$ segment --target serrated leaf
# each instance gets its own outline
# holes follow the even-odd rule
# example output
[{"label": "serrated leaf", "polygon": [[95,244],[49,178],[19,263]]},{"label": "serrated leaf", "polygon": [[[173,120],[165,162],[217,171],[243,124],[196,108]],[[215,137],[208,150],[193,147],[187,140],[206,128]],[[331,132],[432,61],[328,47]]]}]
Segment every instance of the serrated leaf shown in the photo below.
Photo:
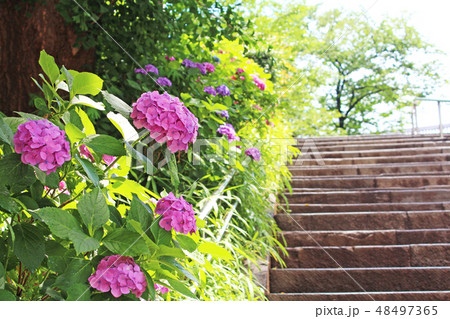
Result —
[{"label": "serrated leaf", "polygon": [[1,289],[0,292],[0,301],[16,301],[16,297],[9,291]]},{"label": "serrated leaf", "polygon": [[[76,113],[79,117],[81,121],[82,125],[84,129],[84,133],[88,136],[97,134],[95,129],[94,126],[86,113],[81,108],[77,107],[75,107],[75,111]],[[70,121],[76,125],[78,123],[74,123],[72,120]],[[72,114],[71,117],[72,119]]]},{"label": "serrated leaf", "polygon": [[80,158],[76,153],[75,157],[77,161],[81,164],[88,177],[94,185],[96,187],[100,186],[99,185],[99,177],[97,173],[97,171],[94,165],[88,160]]},{"label": "serrated leaf", "polygon": [[159,250],[159,246],[154,243],[150,238],[144,231],[141,226],[140,223],[134,220],[129,220],[127,223],[127,225],[131,226],[138,234],[142,236],[142,237],[146,243],[148,248],[149,248],[152,253],[155,251]]},{"label": "serrated leaf", "polygon": [[125,229],[117,229],[110,232],[103,240],[103,244],[112,252],[124,256],[136,257],[142,254],[151,254],[143,238],[138,234],[129,230]]},{"label": "serrated leaf", "polygon": [[98,94],[101,90],[103,86],[103,81],[100,77],[95,74],[87,72],[82,72],[74,76],[72,86],[72,95],[83,94],[89,94],[94,96]]},{"label": "serrated leaf", "polygon": [[173,247],[169,247],[164,245],[160,245],[159,247],[158,256],[168,256],[178,258],[186,258],[186,256],[183,251],[179,248]]},{"label": "serrated leaf", "polygon": [[175,154],[171,154],[171,156],[169,162],[169,170],[171,178],[171,183],[177,190],[180,183],[180,181],[178,175],[178,171]]},{"label": "serrated leaf", "polygon": [[71,287],[79,283],[86,283],[88,278],[92,273],[92,266],[89,260],[77,258],[73,258],[70,262],[65,272],[57,277],[54,286],[61,288],[67,291]]},{"label": "serrated leaf", "polygon": [[22,163],[20,154],[8,154],[3,157],[0,161],[0,185],[13,185],[18,184],[22,185],[27,186],[31,185],[36,179],[32,167],[28,165]]},{"label": "serrated leaf", "polygon": [[90,287],[86,284],[81,283],[77,283],[73,285],[66,289],[68,296],[66,300],[69,301],[90,301],[90,294],[91,296]]},{"label": "serrated leaf", "polygon": [[13,229],[15,234],[15,239],[13,243],[13,249],[14,253],[18,258],[25,266],[28,269],[32,272],[38,268],[42,262],[44,258],[45,250],[45,244],[44,237],[41,231],[35,226],[28,223],[22,223],[14,225]]},{"label": "serrated leaf", "polygon": [[69,106],[72,105],[83,105],[91,107],[98,110],[103,111],[105,110],[105,105],[104,107],[103,103],[97,102],[93,100],[86,96],[82,95],[78,95],[78,96],[73,97],[71,101],[70,102]]},{"label": "serrated leaf", "polygon": [[83,232],[81,231],[71,231],[69,234],[70,240],[72,240],[74,245],[74,247],[77,252],[77,254],[83,253],[95,250],[95,249],[99,248],[100,244],[99,240],[95,238],[89,236]]},{"label": "serrated leaf", "polygon": [[128,218],[131,219],[138,221],[140,225],[144,231],[148,229],[153,221],[153,212],[151,208],[146,204],[139,199],[134,193],[133,195],[133,199],[131,203]]},{"label": "serrated leaf", "polygon": [[11,146],[15,146],[13,144],[13,133],[11,129],[7,123],[0,117],[0,139]]},{"label": "serrated leaf", "polygon": [[170,246],[170,244],[172,237],[171,232],[164,229],[159,225],[159,221],[163,218],[160,216],[154,220],[150,228],[153,235],[157,244],[159,245],[163,245]]},{"label": "serrated leaf", "polygon": [[65,131],[70,140],[72,144],[78,142],[83,139],[86,138],[86,134],[85,134],[77,127],[72,123],[67,123],[65,126]]},{"label": "serrated leaf", "polygon": [[60,74],[59,69],[53,57],[45,52],[43,49],[40,53],[39,63],[42,69],[49,79],[52,84],[57,80]]},{"label": "serrated leaf", "polygon": [[43,185],[48,187],[51,189],[58,189],[59,187],[59,174],[55,172],[53,172],[48,175],[37,167],[33,167],[37,178]]},{"label": "serrated leaf", "polygon": [[114,156],[123,156],[127,154],[125,150],[123,141],[120,141],[115,138],[111,136],[106,135],[102,135],[96,134],[98,135],[92,135],[83,140],[83,144],[89,147],[98,153],[103,154]]},{"label": "serrated leaf", "polygon": [[126,117],[132,112],[132,108],[126,103],[119,98],[114,95],[109,93],[106,91],[102,91],[102,93],[107,102],[111,105],[112,108]]},{"label": "serrated leaf", "polygon": [[108,118],[112,123],[120,132],[125,141],[131,143],[135,141],[139,138],[139,134],[136,130],[122,114],[118,113],[109,112],[107,115]]},{"label": "serrated leaf", "polygon": [[185,235],[179,234],[177,234],[176,239],[182,248],[190,252],[194,252],[197,248],[197,243],[191,238]]},{"label": "serrated leaf", "polygon": [[105,197],[102,192],[99,188],[94,188],[92,191],[84,195],[79,201],[77,207],[81,218],[83,222],[88,228],[91,235],[92,236],[95,230],[104,225],[109,219],[110,212],[106,201]]}]

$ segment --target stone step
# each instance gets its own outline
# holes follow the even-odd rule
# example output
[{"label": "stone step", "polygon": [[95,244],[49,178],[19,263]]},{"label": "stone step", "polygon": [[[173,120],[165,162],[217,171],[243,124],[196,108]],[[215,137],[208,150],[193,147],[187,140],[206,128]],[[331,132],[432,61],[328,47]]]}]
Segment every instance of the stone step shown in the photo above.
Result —
[{"label": "stone step", "polygon": [[323,162],[315,159],[303,159],[301,156],[294,161],[292,166],[314,166],[343,165],[380,164],[393,163],[428,162],[441,162],[450,161],[450,154],[427,154],[425,155],[417,155],[395,156],[366,157],[344,158],[324,158]]},{"label": "stone step", "polygon": [[394,143],[378,144],[380,143],[372,144],[364,143],[360,144],[340,145],[327,145],[329,146],[322,145],[308,144],[304,145],[304,144],[295,145],[294,147],[305,150],[311,148],[315,145],[319,152],[355,151],[387,149],[412,148],[419,148],[442,147],[450,146],[450,140],[445,140],[443,141],[437,141],[407,142],[399,144],[398,143]]},{"label": "stone step", "polygon": [[353,165],[323,166],[305,166],[291,167],[290,171],[293,176],[317,176],[350,175],[376,175],[398,173],[406,174],[405,173],[410,174],[428,172],[450,172],[450,162],[440,162],[438,163],[406,163],[384,164]]},{"label": "stone step", "polygon": [[[286,248],[289,256],[282,259],[286,264],[286,268],[335,268],[340,267],[344,268],[385,267],[420,267],[443,266],[450,266],[450,244],[413,244],[415,245],[361,246],[325,247],[304,247]],[[272,258],[271,263],[272,268],[281,268],[281,265]]]},{"label": "stone step", "polygon": [[[327,136],[311,137],[299,138],[296,140],[300,141],[312,139],[316,142],[324,141],[325,142],[353,141],[370,141],[387,139],[388,140],[396,140],[415,139],[419,138],[420,139],[425,138],[436,139],[440,139],[440,136],[437,134],[409,135],[403,134],[381,134],[379,135],[369,135],[337,136]],[[444,138],[449,138],[450,134],[444,134]]]},{"label": "stone step", "polygon": [[292,231],[305,230],[309,231],[344,230],[364,230],[403,229],[401,230],[414,229],[447,228],[450,227],[450,210],[446,211],[415,211],[381,212],[351,212],[329,213],[286,214],[278,214],[274,216],[277,223],[280,228],[286,231]]},{"label": "stone step", "polygon": [[358,191],[351,190],[333,191],[300,192],[286,193],[284,194],[290,204],[301,203],[319,203],[324,202],[328,204],[362,203],[377,203],[430,202],[434,202],[450,200],[450,188],[439,188],[437,189],[416,190],[404,189],[398,190],[396,189],[390,190]]},{"label": "stone step", "polygon": [[450,201],[443,202],[426,202],[418,203],[420,202],[408,203],[361,203],[339,204],[288,204],[290,205],[281,204],[277,206],[277,212],[280,213],[286,212],[297,213],[316,213],[323,212],[327,213],[338,212],[366,212],[375,211],[379,212],[394,211],[409,211],[450,210]]},{"label": "stone step", "polygon": [[314,143],[317,146],[330,146],[343,145],[380,144],[388,144],[392,143],[401,144],[415,142],[437,142],[446,141],[450,140],[450,135],[443,138],[439,136],[435,136],[433,137],[405,137],[393,138],[371,139],[347,140],[317,140],[313,138],[309,139],[303,139],[297,140],[297,145],[303,146],[305,143],[310,144]]},{"label": "stone step", "polygon": [[388,292],[349,292],[327,293],[272,293],[267,296],[270,301],[374,301],[446,301],[450,300],[450,290],[446,290],[444,291],[416,291]]},{"label": "stone step", "polygon": [[410,291],[445,290],[449,289],[450,284],[449,275],[450,267],[391,267],[387,268],[349,268],[339,269],[335,268],[315,269],[274,269],[270,270],[271,283],[270,284],[270,291],[274,293],[325,292],[351,292],[372,291]]},{"label": "stone step", "polygon": [[450,233],[450,228],[443,228],[439,229],[423,229],[401,230],[350,230],[316,231],[283,231],[283,235],[286,242],[287,247],[314,246],[320,245],[323,246],[346,246],[401,245],[414,244],[437,243],[449,243],[448,237]]},{"label": "stone step", "polygon": [[414,188],[431,186],[446,185],[450,185],[450,174],[444,173],[437,173],[437,175],[421,174],[420,175],[386,176],[360,176],[334,177],[330,176],[308,177],[294,177],[291,181],[291,186],[294,188],[302,188],[306,187],[310,188],[321,188],[325,187],[332,188],[342,188],[340,189],[353,188],[405,188],[409,187]]},{"label": "stone step", "polygon": [[429,147],[427,148],[404,148],[388,149],[372,150],[350,151],[336,151],[328,152],[322,151],[320,152],[312,150],[304,150],[303,154],[299,156],[304,159],[308,157],[313,160],[317,160],[329,158],[346,158],[369,157],[389,157],[413,155],[440,154],[450,154],[450,147]]}]

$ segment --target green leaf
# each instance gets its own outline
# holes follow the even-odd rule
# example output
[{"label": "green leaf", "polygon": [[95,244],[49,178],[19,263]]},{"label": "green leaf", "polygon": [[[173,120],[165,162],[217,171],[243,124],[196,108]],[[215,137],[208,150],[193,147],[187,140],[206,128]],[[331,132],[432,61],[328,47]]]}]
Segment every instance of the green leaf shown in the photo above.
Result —
[{"label": "green leaf", "polygon": [[169,247],[164,245],[160,245],[159,247],[158,256],[169,256],[177,258],[186,258],[186,256],[183,251],[179,248],[173,247]]},{"label": "green leaf", "polygon": [[205,242],[198,246],[198,250],[203,253],[208,254],[209,254],[213,257],[219,258],[227,260],[232,260],[234,259],[230,252],[224,248],[221,247],[213,243]]},{"label": "green leaf", "polygon": [[102,111],[106,110],[105,109],[105,105],[104,107],[103,103],[97,102],[93,100],[86,96],[82,95],[78,95],[78,96],[73,97],[69,105],[84,105]]},{"label": "green leaf", "polygon": [[58,208],[46,207],[47,208],[42,208],[36,213],[49,227],[53,235],[65,239],[72,240],[77,253],[81,253],[94,250],[99,247],[99,242],[97,239],[90,237],[82,231],[80,226],[76,218],[66,211]]},{"label": "green leaf", "polygon": [[86,138],[86,135],[77,127],[73,124],[71,123],[67,123],[65,126],[65,131],[70,140],[72,144],[78,142],[83,139]]},{"label": "green leaf", "polygon": [[49,78],[51,83],[55,83],[58,78],[60,74],[59,69],[56,63],[55,62],[54,58],[46,53],[43,49],[40,53],[39,63],[44,72],[48,77]]},{"label": "green leaf", "polygon": [[199,284],[199,280],[191,273],[186,269],[177,261],[172,257],[161,257],[159,260],[167,266],[168,265],[177,272],[185,276],[191,280]]},{"label": "green leaf", "polygon": [[97,173],[97,171],[95,167],[89,160],[80,158],[76,153],[75,157],[77,161],[81,164],[88,177],[94,185],[96,187],[100,186],[99,185],[99,177]]},{"label": "green leaf", "polygon": [[70,262],[65,272],[59,276],[57,278],[55,282],[54,286],[61,288],[67,291],[69,289],[76,284],[82,283],[86,283],[88,278],[92,273],[92,266],[89,260],[77,258],[73,258]]},{"label": "green leaf", "polygon": [[67,301],[90,301],[90,294],[91,296],[90,287],[86,284],[81,283],[77,283],[66,289],[66,290],[68,294]]},{"label": "green leaf", "polygon": [[150,238],[144,231],[141,226],[140,223],[134,220],[129,220],[127,223],[127,227],[128,225],[130,226],[140,235],[141,235],[145,242],[146,242],[147,246],[151,252],[152,253],[158,250],[159,250],[159,246],[154,243]]},{"label": "green leaf", "polygon": [[177,280],[169,278],[165,279],[167,280],[173,290],[177,291],[182,294],[186,296],[194,299],[198,299],[195,294],[194,294],[181,282]]},{"label": "green leaf", "polygon": [[6,272],[6,271],[2,263],[0,261],[0,289],[4,289],[5,280]]},{"label": "green leaf", "polygon": [[161,227],[160,228],[159,222],[162,218],[164,216],[160,216],[154,220],[150,228],[153,235],[158,245],[163,245],[170,246],[171,238],[172,240],[172,235],[170,231],[167,231]]},{"label": "green leaf", "polygon": [[72,86],[72,96],[79,94],[89,94],[94,96],[98,94],[101,90],[103,86],[103,81],[100,77],[95,74],[87,72],[82,72],[74,76]]},{"label": "green leaf", "polygon": [[112,123],[120,132],[125,141],[129,142],[133,142],[137,140],[139,138],[139,134],[135,129],[123,115],[119,113],[116,114],[110,111],[107,115],[108,118]]},{"label": "green leaf", "polygon": [[102,93],[107,102],[110,104],[113,109],[121,114],[126,117],[128,117],[130,113],[131,113],[133,109],[126,103],[119,98],[114,95],[109,93],[106,91],[102,91]]},{"label": "green leaf", "polygon": [[143,254],[151,254],[143,238],[138,234],[129,230],[125,229],[117,229],[110,232],[103,240],[103,244],[112,252],[124,256],[129,256],[134,257],[139,256]]},{"label": "green leaf", "polygon": [[22,163],[20,154],[8,154],[3,157],[0,161],[0,185],[13,185],[18,184],[26,186],[24,187],[31,185],[36,179],[35,175],[31,166]]},{"label": "green leaf", "polygon": [[13,249],[14,253],[18,258],[25,266],[28,269],[32,272],[38,268],[42,262],[44,258],[45,250],[45,244],[44,237],[41,231],[35,226],[28,223],[22,223],[14,225],[13,229],[15,233],[15,239],[13,243]]},{"label": "green leaf", "polygon": [[197,248],[197,243],[191,238],[185,235],[179,234],[177,234],[176,239],[182,248],[190,252],[194,252]]},{"label": "green leaf", "polygon": [[47,174],[36,167],[34,167],[34,170],[36,175],[38,179],[43,185],[48,187],[51,189],[58,189],[59,187],[59,174],[55,172],[53,172],[48,175]]},{"label": "green leaf", "polygon": [[27,122],[27,119],[22,118],[18,117],[4,117],[3,119],[6,124],[10,127],[13,133],[15,133],[17,130],[19,125]]},{"label": "green leaf", "polygon": [[[78,127],[81,129],[84,129],[84,132],[87,136],[96,134],[95,128],[88,116],[86,112],[84,112],[81,108],[77,107],[75,107],[75,111],[79,118],[82,124],[82,128]],[[72,120],[72,114],[71,116],[71,122],[76,125],[78,124],[74,122]]]},{"label": "green leaf", "polygon": [[120,227],[124,226],[123,225],[123,221],[122,217],[120,213],[117,209],[116,207],[109,205],[108,204],[108,208],[110,212],[110,216],[109,219],[115,223]]},{"label": "green leaf", "polygon": [[123,156],[127,154],[124,147],[124,143],[111,136],[106,135],[102,135],[96,134],[98,135],[93,135],[83,140],[83,144],[84,144],[91,148],[96,152],[102,154],[114,156]]},{"label": "green leaf", "polygon": [[22,208],[12,197],[3,195],[4,194],[0,194],[0,208],[1,208],[6,211],[13,213],[17,213],[21,211],[23,209]]},{"label": "green leaf", "polygon": [[131,219],[138,221],[143,230],[146,231],[150,226],[153,221],[153,212],[151,208],[146,204],[139,199],[134,193],[133,195],[133,199],[131,203],[128,218]]},{"label": "green leaf", "polygon": [[0,139],[11,146],[15,146],[13,144],[13,133],[11,129],[7,123],[0,117]]},{"label": "green leaf", "polygon": [[186,93],[181,93],[180,95],[182,99],[183,100],[185,101],[191,99],[192,97],[192,96]]},{"label": "green leaf", "polygon": [[102,226],[109,220],[110,212],[104,195],[99,188],[94,188],[92,191],[84,195],[79,201],[77,207],[81,218],[83,222],[88,228],[91,235],[91,237],[94,233],[94,231]]},{"label": "green leaf", "polygon": [[16,301],[16,297],[9,291],[5,290],[1,289],[3,290],[0,290],[0,301]]},{"label": "green leaf", "polygon": [[171,156],[169,162],[168,161],[169,166],[169,170],[171,178],[171,183],[177,190],[180,183],[180,181],[178,176],[178,172],[175,154],[171,154]]},{"label": "green leaf", "polygon": [[146,275],[147,283],[147,287],[149,295],[151,300],[154,300],[156,296],[156,291],[154,286],[154,282],[150,275],[149,275],[147,271],[144,271],[145,277]]}]

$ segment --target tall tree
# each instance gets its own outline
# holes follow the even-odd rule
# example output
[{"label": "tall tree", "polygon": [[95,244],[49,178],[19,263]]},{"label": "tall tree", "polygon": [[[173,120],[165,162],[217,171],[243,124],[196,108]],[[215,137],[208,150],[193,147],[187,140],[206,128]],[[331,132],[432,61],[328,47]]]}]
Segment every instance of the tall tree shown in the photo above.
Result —
[{"label": "tall tree", "polygon": [[[330,75],[329,80],[326,84],[325,93],[320,99],[321,103],[329,109],[339,112],[339,116],[337,124],[339,128],[346,129],[348,133],[357,133],[371,124],[371,131],[379,129],[377,120],[377,116],[387,117],[391,114],[393,109],[401,107],[406,103],[405,97],[428,94],[439,78],[436,70],[436,63],[427,57],[436,52],[433,48],[422,40],[418,32],[403,19],[386,19],[377,25],[360,14],[353,13],[347,14],[337,10],[333,10],[318,17],[316,26],[312,32],[311,45],[305,53],[322,63]],[[380,112],[381,104],[383,109],[388,112]]]}]

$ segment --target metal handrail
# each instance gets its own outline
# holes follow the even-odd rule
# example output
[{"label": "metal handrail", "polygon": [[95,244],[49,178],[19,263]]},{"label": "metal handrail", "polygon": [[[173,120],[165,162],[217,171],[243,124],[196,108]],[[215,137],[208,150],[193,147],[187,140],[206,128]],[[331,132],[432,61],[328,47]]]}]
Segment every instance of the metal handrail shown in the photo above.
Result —
[{"label": "metal handrail", "polygon": [[444,99],[421,98],[416,98],[413,103],[413,107],[411,112],[412,128],[412,132],[411,130],[412,135],[416,135],[419,133],[419,129],[417,115],[417,108],[418,104],[417,101],[430,101],[437,102],[438,107],[439,121],[439,129],[440,137],[443,138],[444,136],[444,126],[442,120],[441,103],[450,103],[450,100]]}]

